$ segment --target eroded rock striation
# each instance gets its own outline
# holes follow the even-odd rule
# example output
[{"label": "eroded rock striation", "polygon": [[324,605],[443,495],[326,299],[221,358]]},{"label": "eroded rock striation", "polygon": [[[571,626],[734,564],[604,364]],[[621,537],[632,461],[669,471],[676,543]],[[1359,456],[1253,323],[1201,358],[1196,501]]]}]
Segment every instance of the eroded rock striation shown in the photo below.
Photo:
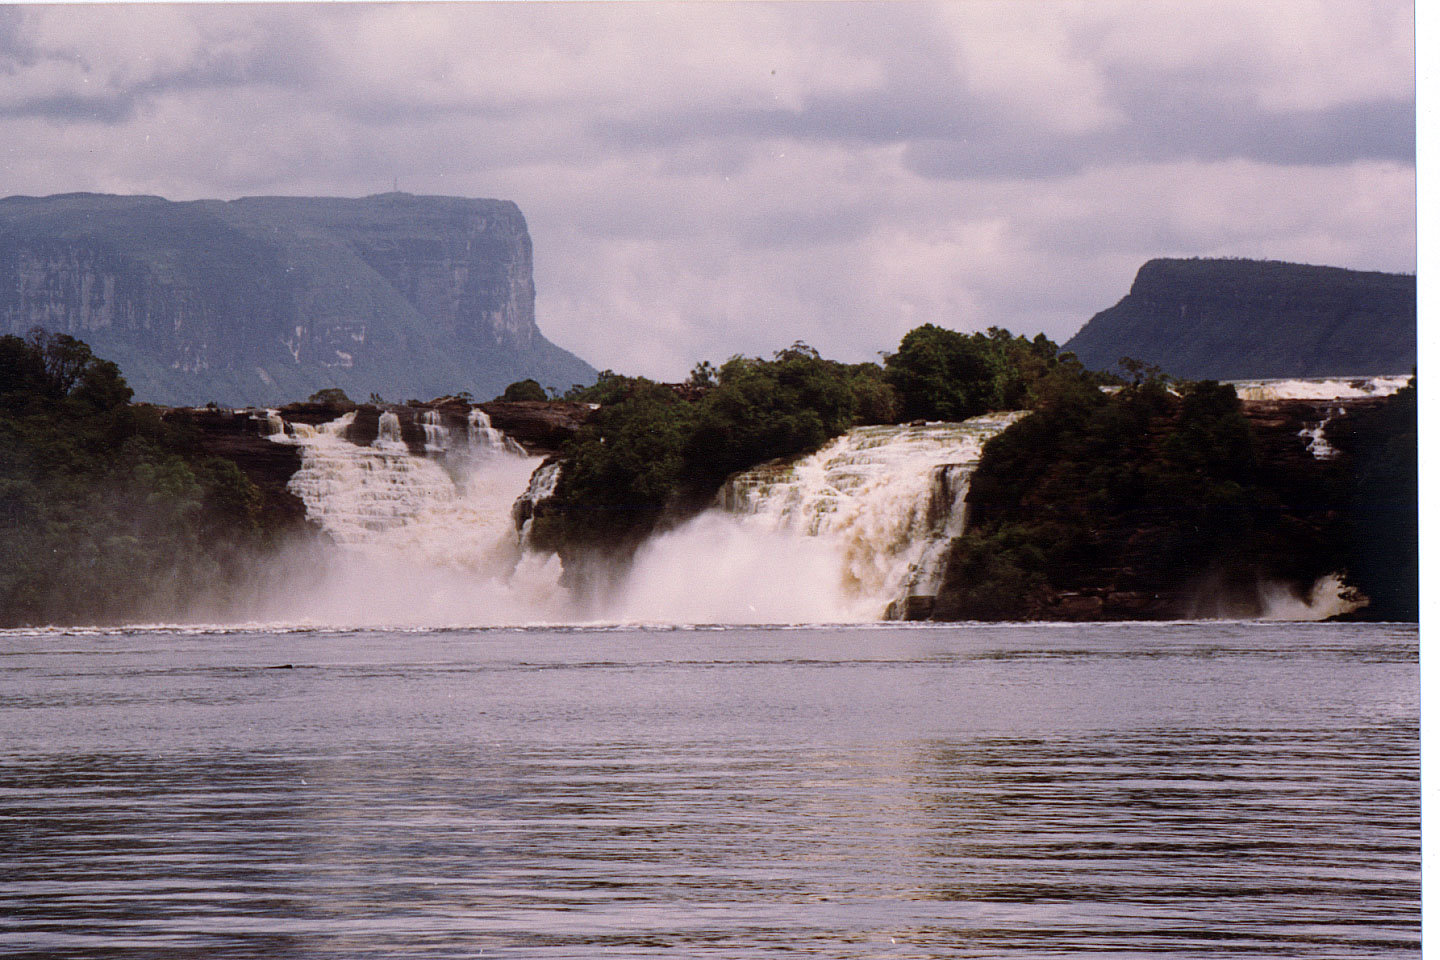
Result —
[{"label": "eroded rock striation", "polygon": [[169,404],[273,404],[302,398],[323,387],[338,387],[360,400],[374,393],[392,400],[468,391],[477,396],[494,396],[510,383],[528,377],[560,390],[594,379],[593,368],[545,339],[535,324],[531,242],[524,217],[512,201],[390,194],[357,199],[274,197],[173,202],[158,197],[81,194],[0,199],[0,332],[23,334],[35,326],[75,336],[118,363],[140,400]]}]

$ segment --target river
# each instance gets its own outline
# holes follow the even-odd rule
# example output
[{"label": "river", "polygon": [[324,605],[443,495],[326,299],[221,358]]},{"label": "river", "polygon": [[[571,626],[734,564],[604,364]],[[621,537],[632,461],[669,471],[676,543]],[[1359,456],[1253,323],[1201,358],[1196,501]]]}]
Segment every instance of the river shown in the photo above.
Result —
[{"label": "river", "polygon": [[1419,668],[1415,626],[1206,622],[1178,624],[356,631],[176,628],[0,633],[0,951],[14,957],[1076,957],[1390,957],[1419,954]]}]

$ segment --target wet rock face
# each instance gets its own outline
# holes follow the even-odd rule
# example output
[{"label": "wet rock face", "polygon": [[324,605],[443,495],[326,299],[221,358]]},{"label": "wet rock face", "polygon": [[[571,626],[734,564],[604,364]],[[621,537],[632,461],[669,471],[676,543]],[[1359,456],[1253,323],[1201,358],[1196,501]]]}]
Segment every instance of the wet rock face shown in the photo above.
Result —
[{"label": "wet rock face", "polygon": [[510,382],[530,377],[561,390],[594,379],[591,367],[545,340],[535,324],[531,242],[524,216],[511,201],[388,194],[364,198],[263,198],[175,203],[157,197],[75,196],[0,199],[0,332],[24,334],[35,325],[76,336],[118,363],[140,400],[172,404],[275,404],[304,397],[323,387],[340,387],[357,400],[376,394],[394,400],[469,391],[476,396],[495,396]]},{"label": "wet rock face", "polygon": [[494,401],[477,405],[489,416],[492,425],[517,441],[531,454],[548,455],[556,453],[562,444],[572,436],[592,413],[592,408],[588,404],[559,401]]}]

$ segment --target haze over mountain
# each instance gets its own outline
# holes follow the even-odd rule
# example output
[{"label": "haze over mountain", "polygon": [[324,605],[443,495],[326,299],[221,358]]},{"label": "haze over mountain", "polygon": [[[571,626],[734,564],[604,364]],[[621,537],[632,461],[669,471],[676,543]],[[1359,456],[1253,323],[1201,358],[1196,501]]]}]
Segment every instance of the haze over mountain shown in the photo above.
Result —
[{"label": "haze over mountain", "polygon": [[168,404],[284,402],[332,385],[362,399],[373,392],[393,400],[468,391],[483,400],[524,377],[561,390],[594,379],[593,367],[545,339],[535,324],[531,242],[524,217],[512,201],[389,193],[360,199],[277,197],[172,202],[159,197],[80,194],[0,199],[0,332],[22,334],[36,326],[77,337],[119,364],[139,399]]},{"label": "haze over mountain", "polygon": [[1128,294],[1114,306],[1095,315],[1064,347],[1091,368],[1119,370],[1119,359],[1129,357],[1157,365],[1171,375],[1191,379],[1252,379],[1409,373],[1417,359],[1416,276],[1356,271],[1333,267],[1238,259],[1155,259],[1141,267]]}]

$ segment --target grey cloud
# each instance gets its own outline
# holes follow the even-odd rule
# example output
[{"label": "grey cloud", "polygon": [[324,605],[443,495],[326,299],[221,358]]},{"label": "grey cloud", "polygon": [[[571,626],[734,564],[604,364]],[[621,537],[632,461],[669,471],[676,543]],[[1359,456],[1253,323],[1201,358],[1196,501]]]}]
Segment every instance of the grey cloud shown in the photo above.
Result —
[{"label": "grey cloud", "polygon": [[1005,134],[1005,121],[990,104],[962,96],[957,90],[929,90],[922,96],[906,96],[889,89],[850,95],[820,95],[811,98],[799,109],[767,108],[722,109],[706,108],[655,114],[639,118],[601,118],[591,123],[591,135],[604,146],[660,150],[700,142],[788,139],[856,145],[879,145],[920,140],[947,141],[992,138]]},{"label": "grey cloud", "polygon": [[1415,163],[1414,100],[1390,100],[1341,105],[1320,110],[1274,112],[1235,102],[1176,102],[1158,91],[1146,96],[1131,96],[1126,121],[1113,130],[1070,137],[1043,135],[1020,136],[1008,131],[993,139],[944,140],[914,143],[906,155],[911,171],[935,179],[1010,177],[1036,178],[1071,175],[1084,168],[1112,164],[1242,159],[1284,165],[1341,165],[1367,159]]},{"label": "grey cloud", "polygon": [[23,36],[23,9],[12,7],[0,7],[0,71],[11,74],[17,67],[32,65],[36,60],[36,52],[32,44]]},{"label": "grey cloud", "polygon": [[1123,119],[1100,130],[1071,135],[1049,130],[998,103],[965,95],[953,78],[932,77],[912,88],[888,87],[858,94],[817,95],[798,109],[701,109],[636,118],[596,120],[591,135],[607,146],[657,150],[695,142],[794,139],[852,145],[905,144],[907,166],[916,174],[934,179],[1044,178],[1071,175],[1087,167],[1106,164],[1241,159],[1280,164],[1331,165],[1378,159],[1413,164],[1415,151],[1413,98],[1344,104],[1313,110],[1268,111],[1247,98],[1217,96],[1191,80],[1159,77],[1117,79],[1111,86],[1111,98]]},{"label": "grey cloud", "polygon": [[911,172],[930,179],[995,179],[1012,178],[1035,179],[1073,175],[1084,168],[1085,160],[1072,146],[1056,138],[1038,137],[1028,138],[1011,135],[972,137],[955,140],[921,139],[908,144],[904,156],[904,163]]},{"label": "grey cloud", "polygon": [[736,231],[736,238],[745,248],[790,247],[805,247],[853,241],[865,236],[876,224],[887,219],[887,211],[850,205],[843,205],[801,210],[767,210],[746,218],[740,222]]},{"label": "grey cloud", "polygon": [[91,82],[77,84],[74,89],[39,92],[0,104],[0,116],[39,118],[61,123],[83,121],[115,126],[127,122],[158,97],[219,89],[237,89],[252,85],[301,86],[315,69],[302,18],[279,15],[264,22],[255,42],[243,43],[241,52],[225,49],[202,51],[194,60],[176,68],[158,71],[140,80],[123,84],[97,74],[79,53],[64,49],[44,49],[27,37],[24,19],[5,10],[0,16],[0,68],[12,76],[46,61],[80,66]]},{"label": "grey cloud", "polygon": [[[1168,95],[1163,88],[1137,87],[1128,92],[1123,103],[1130,118],[1119,146],[1139,160],[1195,159],[1208,161],[1241,158],[1273,163],[1327,165],[1379,159],[1413,163],[1415,152],[1415,104],[1413,99],[1344,104],[1317,110],[1268,111],[1243,100]],[[1103,143],[1091,143],[1088,147],[1102,156]]]},{"label": "grey cloud", "polygon": [[108,125],[123,124],[135,115],[136,98],[126,93],[102,92],[96,95],[78,94],[29,97],[0,106],[0,116],[40,118],[58,122],[91,122]]}]

